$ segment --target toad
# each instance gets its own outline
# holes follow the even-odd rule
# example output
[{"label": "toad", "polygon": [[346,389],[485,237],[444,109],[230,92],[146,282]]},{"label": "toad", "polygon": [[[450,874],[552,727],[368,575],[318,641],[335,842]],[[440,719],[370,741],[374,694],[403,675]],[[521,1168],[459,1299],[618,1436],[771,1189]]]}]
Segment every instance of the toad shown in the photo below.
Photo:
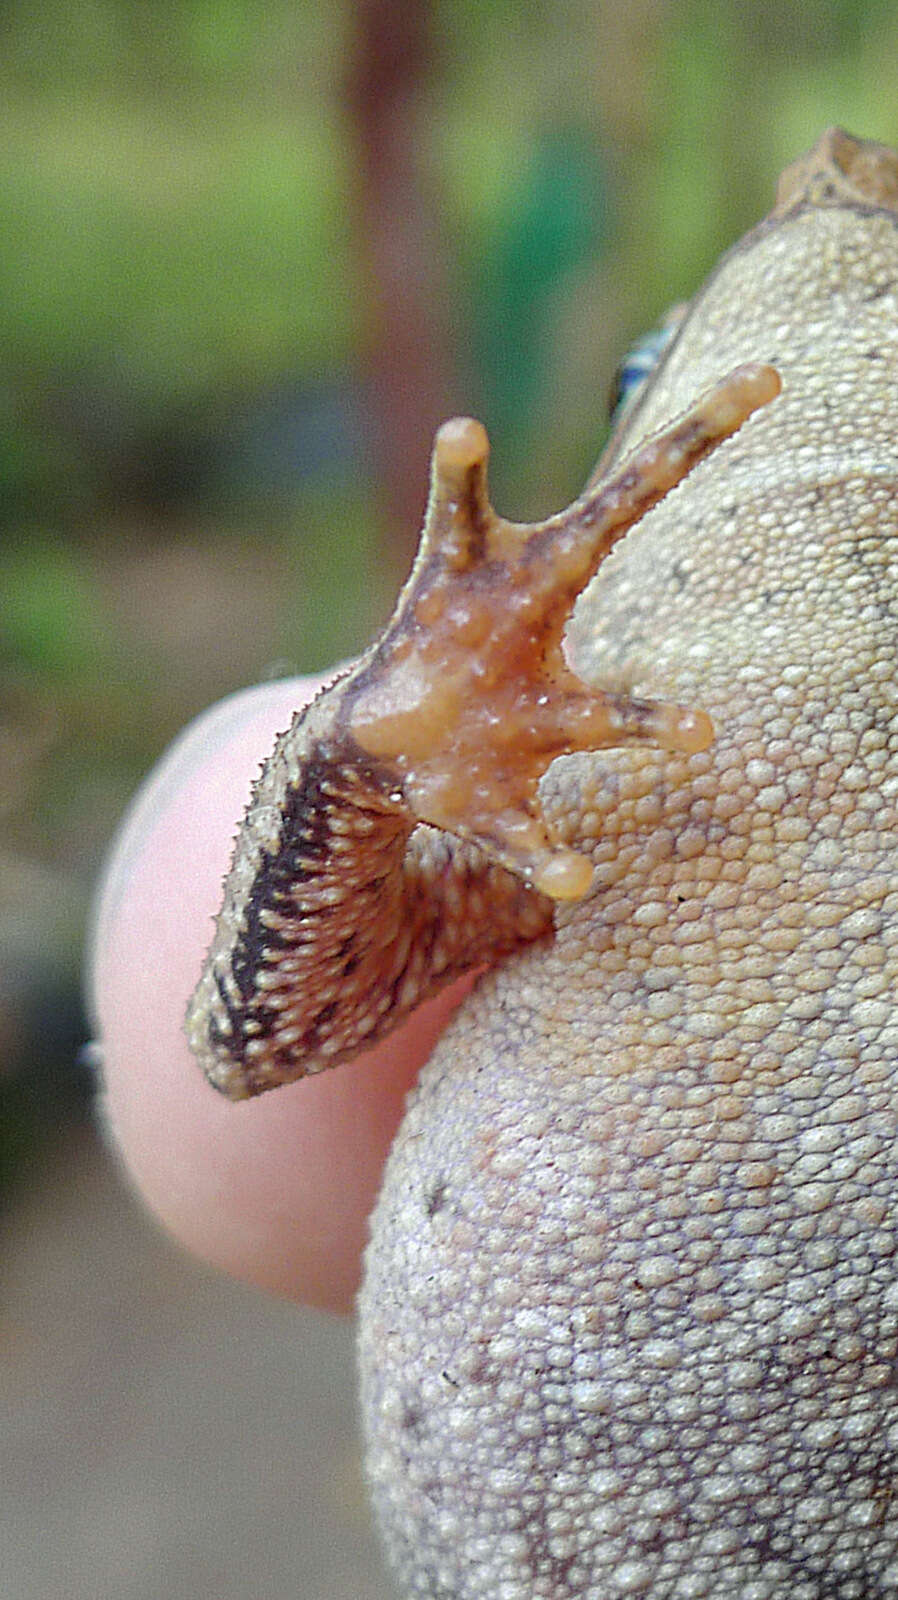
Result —
[{"label": "toad", "polygon": [[484,429],[460,418],[439,431],[422,549],[384,637],[283,734],[259,779],[238,841],[212,948],[188,1015],[188,1040],[212,1083],[236,1099],[349,1059],[441,985],[470,967],[487,968],[425,1068],[393,1149],[373,1223],[360,1306],[362,1389],[370,1481],[389,1559],[406,1600],[858,1599],[898,1592],[898,1279],[896,1249],[898,1021],[891,1015],[898,960],[898,665],[894,397],[898,366],[898,156],[833,129],[781,178],[772,214],[726,256],[676,323],[584,493],[566,512],[531,527],[507,523],[489,505]]}]

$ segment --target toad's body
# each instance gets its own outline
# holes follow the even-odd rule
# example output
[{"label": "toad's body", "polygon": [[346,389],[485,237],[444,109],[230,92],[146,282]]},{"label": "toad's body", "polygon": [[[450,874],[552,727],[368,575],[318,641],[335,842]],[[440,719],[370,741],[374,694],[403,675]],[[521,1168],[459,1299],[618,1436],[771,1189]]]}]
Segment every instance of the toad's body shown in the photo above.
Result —
[{"label": "toad's body", "polygon": [[[555,937],[545,935],[544,896],[505,887],[500,920],[533,919],[517,950],[476,989],[430,1062],[393,1151],[373,1229],[362,1301],[363,1392],[374,1495],[402,1595],[425,1600],[699,1600],[862,1600],[898,1593],[898,1021],[891,998],[898,973],[898,501],[898,227],[895,158],[832,134],[784,186],[778,211],[723,262],[697,300],[616,448],[615,462],[741,361],[772,363],[783,390],[631,531],[578,604],[567,647],[578,675],[605,691],[709,712],[715,736],[708,749],[661,750],[648,742],[562,757],[541,784],[541,802],[553,845],[595,864],[592,893],[555,910]],[[234,1058],[238,1008],[220,969],[212,1045]],[[478,925],[484,872],[470,844],[462,846]],[[366,699],[364,684],[345,719],[364,744]],[[452,876],[425,829],[429,873]]]}]

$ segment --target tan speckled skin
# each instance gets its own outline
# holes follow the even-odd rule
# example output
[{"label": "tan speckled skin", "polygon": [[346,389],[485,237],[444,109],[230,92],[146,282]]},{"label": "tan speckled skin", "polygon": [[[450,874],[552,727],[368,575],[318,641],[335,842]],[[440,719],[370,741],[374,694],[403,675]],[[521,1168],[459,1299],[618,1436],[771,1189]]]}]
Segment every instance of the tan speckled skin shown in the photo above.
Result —
[{"label": "tan speckled skin", "polygon": [[739,361],[773,362],[784,392],[702,465],[619,546],[579,606],[569,639],[577,669],[594,683],[708,708],[717,733],[711,750],[691,757],[628,749],[559,760],[542,786],[547,810],[597,863],[593,895],[558,914],[557,938],[514,957],[475,991],[424,1073],[392,1155],[374,1223],[361,1306],[361,1361],[371,1483],[400,1594],[420,1600],[699,1600],[864,1600],[898,1594],[898,1265],[896,1250],[898,1021],[891,1001],[898,965],[898,545],[898,218],[873,206],[800,206],[758,230],[723,262],[695,303],[621,450],[669,418]]}]

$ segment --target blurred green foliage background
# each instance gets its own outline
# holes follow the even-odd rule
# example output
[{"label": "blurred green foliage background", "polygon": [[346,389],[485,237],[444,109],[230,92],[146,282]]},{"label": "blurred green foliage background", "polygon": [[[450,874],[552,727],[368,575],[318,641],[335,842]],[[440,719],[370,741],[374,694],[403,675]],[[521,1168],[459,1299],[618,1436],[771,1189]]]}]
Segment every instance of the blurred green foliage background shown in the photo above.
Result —
[{"label": "blurred green foliage background", "polygon": [[79,1103],[80,955],[91,884],[128,795],[173,733],[213,698],[268,673],[321,666],[365,642],[407,565],[426,492],[429,439],[442,416],[459,409],[481,415],[493,438],[493,498],[507,515],[539,515],[573,495],[602,445],[608,385],[630,339],[697,285],[718,254],[768,208],[776,173],[830,123],[898,143],[898,12],[884,0],[628,0],[564,0],[538,9],[504,0],[334,3],[317,0],[83,0],[76,6],[21,0],[0,9],[0,1183],[21,1161],[39,1128]]}]

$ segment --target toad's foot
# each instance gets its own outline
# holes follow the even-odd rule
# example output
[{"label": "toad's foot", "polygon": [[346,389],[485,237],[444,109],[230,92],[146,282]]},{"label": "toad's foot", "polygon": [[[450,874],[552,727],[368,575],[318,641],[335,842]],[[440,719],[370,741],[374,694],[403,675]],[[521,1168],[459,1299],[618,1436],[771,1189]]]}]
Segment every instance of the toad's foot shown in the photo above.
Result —
[{"label": "toad's foot", "polygon": [[713,736],[705,713],[590,690],[568,669],[560,646],[569,607],[616,539],[680,480],[698,459],[779,391],[779,379],[769,367],[740,368],[686,415],[561,515],[529,528],[497,518],[486,494],[487,437],[478,423],[464,419],[447,424],[437,437],[431,499],[419,558],[382,641],[292,721],[263,767],[238,836],[214,937],[185,1022],[191,1047],[213,1085],[239,1099],[350,1058],[390,1031],[430,994],[465,970],[493,962],[551,930],[553,900],[574,899],[590,886],[590,862],[552,839],[538,810],[537,781],[555,755],[648,739],[679,750],[701,750]]},{"label": "toad's foot", "polygon": [[415,817],[467,839],[553,900],[582,897],[592,880],[589,859],[553,841],[538,808],[537,782],[555,756],[649,740],[667,749],[691,752],[705,749],[714,737],[710,718],[701,710],[591,690],[568,668],[561,649],[562,633],[573,602],[617,540],[684,477],[697,462],[779,392],[781,380],[770,366],[748,365],[736,369],[677,421],[559,515],[534,525],[514,524],[496,515],[488,500],[486,476],[488,442],[484,427],[470,418],[454,419],[439,430],[433,455],[431,495],[419,555],[388,630],[347,693],[344,709],[346,731],[369,756],[394,769],[404,802]]}]

